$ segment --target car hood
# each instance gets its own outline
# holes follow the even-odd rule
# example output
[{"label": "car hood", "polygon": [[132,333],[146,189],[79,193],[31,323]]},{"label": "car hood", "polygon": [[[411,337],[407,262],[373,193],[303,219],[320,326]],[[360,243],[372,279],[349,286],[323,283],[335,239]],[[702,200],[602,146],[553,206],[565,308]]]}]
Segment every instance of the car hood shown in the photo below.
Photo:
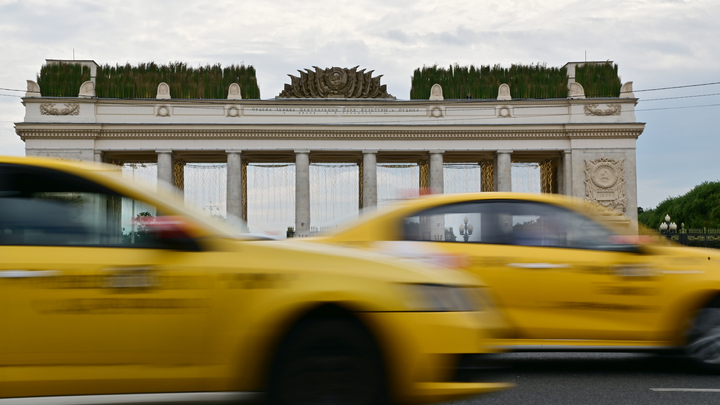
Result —
[{"label": "car hood", "polygon": [[332,274],[375,279],[381,281],[401,283],[415,283],[444,284],[460,286],[478,286],[485,285],[477,277],[459,271],[413,262],[407,262],[387,254],[321,243],[301,243],[291,240],[261,241],[241,241],[237,240],[232,242],[237,250],[252,249],[254,254],[263,258],[262,266],[268,269],[275,268],[291,269],[298,272],[332,273]]}]

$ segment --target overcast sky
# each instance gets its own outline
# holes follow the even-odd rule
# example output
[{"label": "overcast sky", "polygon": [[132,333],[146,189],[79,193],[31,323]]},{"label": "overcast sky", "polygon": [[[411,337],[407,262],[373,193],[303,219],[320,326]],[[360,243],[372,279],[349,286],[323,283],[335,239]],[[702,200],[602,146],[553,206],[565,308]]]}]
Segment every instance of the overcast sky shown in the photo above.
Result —
[{"label": "overcast sky", "polygon": [[[215,63],[253,65],[256,69],[262,98],[274,98],[288,81],[287,74],[303,68],[359,65],[382,75],[389,92],[400,99],[408,99],[413,69],[427,65],[485,65],[540,62],[559,67],[570,61],[609,59],[618,64],[622,82],[632,81],[640,101],[637,107],[637,121],[648,123],[637,144],[638,200],[640,207],[652,208],[669,196],[681,195],[703,181],[720,180],[720,141],[716,138],[720,105],[720,84],[658,91],[639,91],[656,88],[720,82],[720,0],[571,1],[567,0],[435,1],[412,0],[246,1],[154,1],[144,0],[64,1],[0,0],[0,88],[25,90],[27,79],[34,80],[46,58],[73,59],[91,59],[101,64],[184,61],[194,66]],[[13,122],[23,121],[24,109],[19,98],[23,93],[0,89],[0,154],[24,155],[24,145],[14,132]]]}]

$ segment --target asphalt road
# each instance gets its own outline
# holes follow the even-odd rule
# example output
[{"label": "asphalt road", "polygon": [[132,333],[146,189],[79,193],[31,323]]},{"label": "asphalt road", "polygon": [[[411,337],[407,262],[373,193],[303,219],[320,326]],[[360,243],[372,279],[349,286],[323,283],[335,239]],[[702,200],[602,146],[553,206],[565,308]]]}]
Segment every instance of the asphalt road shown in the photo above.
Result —
[{"label": "asphalt road", "polygon": [[498,371],[497,381],[513,382],[517,387],[505,391],[447,404],[457,405],[534,404],[550,404],[554,405],[575,404],[589,405],[606,404],[660,405],[665,404],[720,404],[720,376],[701,372],[685,359],[679,356],[644,354],[587,353],[514,353],[498,355],[509,368]]}]

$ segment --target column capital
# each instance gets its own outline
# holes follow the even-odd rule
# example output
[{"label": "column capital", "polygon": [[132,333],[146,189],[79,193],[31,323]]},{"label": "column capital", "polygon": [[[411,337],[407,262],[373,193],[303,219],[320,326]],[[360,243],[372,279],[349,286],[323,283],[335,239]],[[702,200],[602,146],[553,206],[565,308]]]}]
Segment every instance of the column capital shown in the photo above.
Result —
[{"label": "column capital", "polygon": [[225,150],[226,154],[241,154],[242,152],[242,150],[240,149],[228,149],[230,150]]},{"label": "column capital", "polygon": [[379,150],[375,149],[363,149],[362,152],[364,154],[377,154]]},{"label": "column capital", "polygon": [[431,154],[444,154],[445,152],[445,150],[429,150],[428,152]]},{"label": "column capital", "polygon": [[566,149],[562,151],[564,152],[563,153],[567,155],[567,154],[571,154],[572,152],[572,150],[570,149]]},{"label": "column capital", "polygon": [[513,152],[513,150],[511,149],[498,149],[496,152],[499,154],[512,154]]},{"label": "column capital", "polygon": [[294,153],[299,154],[309,154],[310,152],[310,150],[303,149],[301,150],[294,150]]},{"label": "column capital", "polygon": [[158,154],[172,154],[173,152],[173,150],[171,149],[159,149],[155,151]]}]

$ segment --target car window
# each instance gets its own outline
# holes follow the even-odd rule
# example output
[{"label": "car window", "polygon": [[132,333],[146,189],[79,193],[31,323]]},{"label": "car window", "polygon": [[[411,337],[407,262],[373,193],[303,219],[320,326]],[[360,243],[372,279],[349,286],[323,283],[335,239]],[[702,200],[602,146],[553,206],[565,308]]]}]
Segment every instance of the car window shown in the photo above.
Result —
[{"label": "car window", "polygon": [[481,243],[595,249],[609,249],[612,232],[596,222],[578,213],[556,206],[539,202],[508,200],[492,200],[451,204],[433,208],[407,217],[403,222],[405,240],[436,241],[463,243]]},{"label": "car window", "polygon": [[65,173],[42,168],[8,164],[0,166],[0,245],[92,246],[116,246],[159,247],[159,242],[148,228],[159,213],[155,207],[120,195],[90,181]]}]

